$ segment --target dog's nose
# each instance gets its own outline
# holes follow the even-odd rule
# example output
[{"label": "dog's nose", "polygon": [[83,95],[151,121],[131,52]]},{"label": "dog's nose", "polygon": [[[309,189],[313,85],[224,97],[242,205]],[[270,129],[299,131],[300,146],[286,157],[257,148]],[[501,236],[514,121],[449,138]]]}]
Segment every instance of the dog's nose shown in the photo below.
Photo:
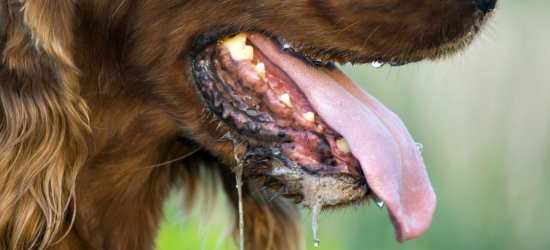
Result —
[{"label": "dog's nose", "polygon": [[475,3],[476,8],[480,10],[484,13],[492,12],[495,8],[497,1],[498,0],[476,0]]}]

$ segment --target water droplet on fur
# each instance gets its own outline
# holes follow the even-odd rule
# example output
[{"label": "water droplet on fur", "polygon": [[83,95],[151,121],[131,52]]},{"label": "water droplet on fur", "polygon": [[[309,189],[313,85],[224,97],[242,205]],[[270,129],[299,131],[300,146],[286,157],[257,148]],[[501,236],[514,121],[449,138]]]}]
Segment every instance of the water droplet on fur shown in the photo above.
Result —
[{"label": "water droplet on fur", "polygon": [[371,65],[376,69],[378,69],[382,67],[385,63],[376,61],[374,62],[372,62]]},{"label": "water droplet on fur", "polygon": [[282,47],[283,51],[287,50],[291,50],[293,45],[293,42],[282,38],[278,38],[278,40]]},{"label": "water droplet on fur", "polygon": [[416,145],[420,153],[424,152],[423,151],[423,145],[421,143],[417,142],[416,141]]}]

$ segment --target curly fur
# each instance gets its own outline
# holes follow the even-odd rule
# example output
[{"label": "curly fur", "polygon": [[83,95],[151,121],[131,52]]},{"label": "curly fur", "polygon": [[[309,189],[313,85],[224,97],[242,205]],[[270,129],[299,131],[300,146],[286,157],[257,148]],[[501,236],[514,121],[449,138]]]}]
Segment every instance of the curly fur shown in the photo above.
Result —
[{"label": "curly fur", "polygon": [[[162,205],[171,188],[184,186],[187,193],[183,206],[190,207],[196,201],[203,171],[220,173],[222,183],[235,208],[236,204],[235,181],[228,167],[234,164],[231,142],[215,143],[227,130],[207,121],[209,115],[201,112],[203,105],[194,90],[190,64],[193,46],[201,36],[221,30],[227,33],[244,30],[261,30],[303,44],[303,51],[315,57],[342,62],[409,61],[445,56],[469,44],[485,20],[468,0],[348,0],[344,1],[330,0],[315,1],[299,0],[239,1],[195,0],[117,0],[113,1],[69,0],[60,1],[38,0],[0,0],[0,47],[2,54],[0,69],[0,249],[152,249],[162,215]],[[246,249],[303,249],[297,208],[283,198],[267,199],[270,191],[258,191],[255,182],[247,181],[244,195]]]}]

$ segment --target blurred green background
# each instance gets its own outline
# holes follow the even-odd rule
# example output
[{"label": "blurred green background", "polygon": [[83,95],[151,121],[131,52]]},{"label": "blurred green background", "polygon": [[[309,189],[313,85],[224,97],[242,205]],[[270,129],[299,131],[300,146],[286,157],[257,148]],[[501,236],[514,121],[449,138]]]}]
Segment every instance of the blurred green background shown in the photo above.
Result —
[{"label": "blurred green background", "polygon": [[[307,249],[550,249],[550,17],[550,0],[500,0],[498,10],[491,23],[468,50],[448,60],[420,63],[393,68],[385,66],[377,70],[367,65],[357,67],[345,66],[344,70],[364,88],[401,117],[415,140],[425,145],[423,155],[431,181],[438,198],[438,205],[430,228],[421,238],[400,244],[395,241],[393,229],[386,210],[373,207],[357,211],[353,209],[321,215],[320,230],[321,247],[313,247],[309,210],[302,209],[303,230]],[[223,197],[219,197],[217,205],[207,204],[197,209],[193,215],[183,218],[178,209],[182,194],[176,194],[165,204],[166,218],[156,244],[159,250],[186,249],[238,249],[228,234],[228,221],[236,216],[224,203]],[[213,216],[205,216],[203,211],[210,206],[216,206]]]}]

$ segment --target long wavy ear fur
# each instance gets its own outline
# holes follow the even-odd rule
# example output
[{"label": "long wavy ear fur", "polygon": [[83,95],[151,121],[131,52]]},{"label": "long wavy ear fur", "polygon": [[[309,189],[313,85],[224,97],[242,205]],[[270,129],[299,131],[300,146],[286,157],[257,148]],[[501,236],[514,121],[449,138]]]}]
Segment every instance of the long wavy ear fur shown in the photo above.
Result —
[{"label": "long wavy ear fur", "polygon": [[88,151],[86,141],[91,132],[88,124],[87,107],[79,96],[78,71],[72,60],[72,43],[73,1],[23,0],[2,0],[0,4],[0,47],[2,54],[0,71],[0,249],[43,249],[61,238],[71,222],[76,175],[86,159]]}]

